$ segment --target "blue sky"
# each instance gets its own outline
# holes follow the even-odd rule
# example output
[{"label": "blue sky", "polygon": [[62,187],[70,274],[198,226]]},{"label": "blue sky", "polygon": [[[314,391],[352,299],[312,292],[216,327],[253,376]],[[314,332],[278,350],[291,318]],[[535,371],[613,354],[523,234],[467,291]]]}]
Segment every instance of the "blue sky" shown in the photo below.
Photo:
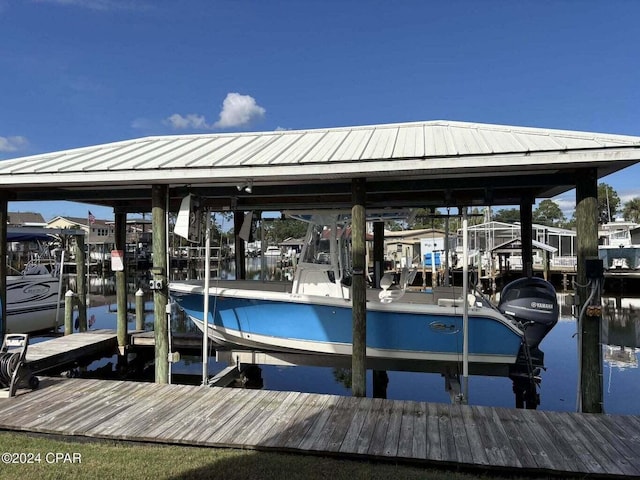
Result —
[{"label": "blue sky", "polygon": [[[633,0],[438,1],[339,0],[271,1],[65,0],[0,0],[0,159],[9,158],[152,135],[282,129],[298,129],[429,120],[453,120],[636,135],[640,137],[640,2]],[[88,208],[100,218],[111,218],[110,209],[50,201],[46,204],[10,203],[10,211],[41,211],[47,220],[58,214],[85,216]],[[603,179],[615,188],[623,201],[640,195],[640,165]],[[554,200],[564,207],[575,202],[573,193]]]}]

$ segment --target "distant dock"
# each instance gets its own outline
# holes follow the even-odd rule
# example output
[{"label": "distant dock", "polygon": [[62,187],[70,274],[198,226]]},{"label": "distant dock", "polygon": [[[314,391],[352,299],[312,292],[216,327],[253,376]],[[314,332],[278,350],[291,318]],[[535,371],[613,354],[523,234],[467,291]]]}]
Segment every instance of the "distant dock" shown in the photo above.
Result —
[{"label": "distant dock", "polygon": [[73,364],[78,361],[89,358],[99,358],[103,356],[109,356],[116,352],[117,342],[116,332],[112,330],[96,330],[48,339],[38,343],[30,344],[27,349],[25,361],[32,373],[37,374],[41,372],[57,368],[62,368]]}]

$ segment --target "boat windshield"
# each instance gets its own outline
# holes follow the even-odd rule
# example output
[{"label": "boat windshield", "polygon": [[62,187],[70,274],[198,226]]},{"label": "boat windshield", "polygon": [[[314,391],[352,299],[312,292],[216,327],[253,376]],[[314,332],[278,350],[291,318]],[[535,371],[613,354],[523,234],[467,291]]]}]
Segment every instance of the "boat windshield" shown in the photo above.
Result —
[{"label": "boat windshield", "polygon": [[307,232],[306,243],[302,253],[302,262],[313,264],[321,264],[330,265],[338,280],[343,279],[349,276],[351,266],[350,245],[350,227],[334,223],[330,225],[310,224]]}]

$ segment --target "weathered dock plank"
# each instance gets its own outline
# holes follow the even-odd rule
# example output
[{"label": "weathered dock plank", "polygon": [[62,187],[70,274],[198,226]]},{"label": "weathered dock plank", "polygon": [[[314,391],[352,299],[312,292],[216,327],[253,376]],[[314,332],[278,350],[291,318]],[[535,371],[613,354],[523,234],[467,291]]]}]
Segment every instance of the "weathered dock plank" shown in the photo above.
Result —
[{"label": "weathered dock plank", "polygon": [[[517,414],[517,410],[505,408],[496,408],[495,411],[502,424],[506,434],[511,441],[515,452],[524,468],[534,470],[539,469],[543,470],[547,469],[552,470],[552,464],[547,456],[538,439],[530,428],[528,423],[522,420],[521,416]],[[469,431],[469,424],[466,429]]]},{"label": "weathered dock plank", "polygon": [[449,413],[457,461],[460,463],[472,463],[473,461],[472,447],[470,444],[469,437],[466,431],[464,418],[462,412],[463,409],[458,405],[451,405],[449,409]]},{"label": "weathered dock plank", "polygon": [[582,430],[582,422],[574,422],[567,412],[558,412],[553,415],[553,419],[548,420],[554,424],[559,434],[566,440],[567,444],[571,446],[580,462],[585,466],[590,473],[597,474],[603,474],[608,471],[618,474],[622,474],[622,470],[614,463],[604,467],[602,463],[607,464],[611,462],[597,444],[602,439],[599,435],[595,438],[586,436]]},{"label": "weathered dock plank", "polygon": [[[215,407],[220,396],[224,395],[224,389],[211,389],[207,387],[202,387],[189,390],[188,393],[170,403],[170,408],[167,413],[163,422],[159,422],[140,434],[141,438],[151,441],[156,438],[173,438],[175,432],[184,428],[194,414],[200,414],[204,411]],[[180,412],[179,416],[174,412]]]},{"label": "weathered dock plank", "polygon": [[426,459],[441,462],[443,459],[442,450],[440,442],[440,437],[441,435],[439,425],[439,417],[436,404],[430,403],[426,403],[426,422],[427,444]]},{"label": "weathered dock plank", "polygon": [[321,436],[325,426],[331,415],[334,411],[341,397],[330,396],[324,405],[323,409],[319,410],[315,413],[315,417],[309,429],[299,445],[298,448],[302,450],[314,450],[314,445],[322,440]]},{"label": "weathered dock plank", "polygon": [[309,395],[303,399],[304,403],[297,411],[295,416],[287,427],[285,431],[280,434],[281,440],[281,447],[286,450],[299,450],[300,444],[308,432],[315,422],[320,412],[325,408],[332,396],[328,395]]},{"label": "weathered dock plank", "polygon": [[350,422],[342,442],[338,451],[345,452],[353,452],[359,443],[361,430],[366,420],[373,405],[373,400],[368,398],[361,398],[354,410],[354,414]]},{"label": "weathered dock plank", "polygon": [[0,429],[163,443],[321,453],[369,458],[394,458],[398,460],[475,468],[483,472],[493,469],[511,474],[524,473],[623,478],[640,477],[640,421],[637,416],[594,415],[404,401],[286,392],[80,379],[45,379],[41,390],[20,392],[16,397],[0,399]]},{"label": "weathered dock plank", "polygon": [[228,401],[224,403],[218,411],[214,410],[208,414],[201,418],[200,424],[184,435],[183,440],[192,442],[196,445],[205,445],[209,443],[215,443],[233,427],[239,420],[243,416],[252,411],[256,406],[252,399],[260,396],[257,390],[241,390]]},{"label": "weathered dock plank", "polygon": [[356,404],[362,401],[362,398],[354,399],[350,397],[342,397],[335,407],[329,419],[328,419],[323,432],[320,436],[318,440],[314,445],[314,449],[323,451],[332,452],[339,451],[341,445],[345,437],[350,424],[357,411],[353,403],[355,400]]},{"label": "weathered dock plank", "polygon": [[412,455],[407,458],[426,459],[427,457],[427,417],[426,412],[427,410],[425,402],[416,402],[415,410],[413,411],[414,419],[414,432],[412,444]]},{"label": "weathered dock plank", "polygon": [[504,431],[499,424],[499,418],[493,416],[491,407],[471,406],[474,418],[476,423],[482,431],[482,443],[490,465],[506,468],[521,468],[522,466],[513,449]]},{"label": "weathered dock plank", "polygon": [[566,443],[557,432],[553,424],[549,422],[543,412],[533,411],[528,411],[529,413],[522,416],[532,432],[534,437],[540,444],[547,457],[551,463],[551,469],[556,470],[579,471],[585,470],[580,466],[574,451]]},{"label": "weathered dock plank", "polygon": [[369,444],[368,454],[374,456],[384,456],[384,443],[386,438],[394,402],[386,399],[382,401],[382,407],[378,412],[374,431]]},{"label": "weathered dock plank", "polygon": [[169,420],[165,429],[159,428],[158,435],[174,439],[180,443],[187,443],[182,440],[188,432],[201,425],[206,418],[217,411],[222,410],[232,396],[230,389],[216,388],[207,388],[199,387],[197,393],[206,392],[202,398],[195,397],[193,403],[173,419]]},{"label": "weathered dock plank", "polygon": [[[214,443],[222,445],[237,445],[235,438],[237,433],[241,433],[244,430],[259,426],[255,423],[257,418],[261,413],[268,412],[272,412],[276,407],[282,403],[283,397],[287,394],[274,391],[265,391],[263,395],[257,395],[249,399],[245,404],[244,408],[240,410],[230,418],[225,421],[223,425],[210,435],[204,434],[199,440],[204,443]],[[261,437],[264,432],[256,432],[256,436]]]},{"label": "weathered dock plank", "polygon": [[243,428],[235,438],[235,442],[249,445],[268,446],[271,439],[278,436],[279,432],[285,429],[295,412],[300,408],[301,404],[298,400],[302,394],[299,392],[280,392],[272,398],[272,402],[258,412],[258,413],[252,420],[248,428]]},{"label": "weathered dock plank", "polygon": [[450,410],[451,406],[448,404],[439,403],[434,405],[438,420],[438,426],[440,434],[440,445],[442,460],[449,462],[457,462],[457,456],[453,433],[450,416]]},{"label": "weathered dock plank", "polygon": [[370,408],[370,412],[365,421],[364,421],[360,430],[356,444],[355,452],[361,454],[366,454],[372,441],[378,419],[382,413],[384,408],[384,400],[379,398],[372,399],[372,404]]},{"label": "weathered dock plank", "polygon": [[382,455],[386,456],[395,457],[397,456],[400,436],[400,428],[402,423],[402,419],[404,406],[404,401],[393,401],[391,406],[389,420],[385,438],[384,441]]},{"label": "weathered dock plank", "polygon": [[475,464],[484,465],[489,465],[489,460],[485,451],[480,427],[477,423],[472,409],[468,408],[461,408],[461,413],[465,428],[469,445],[471,457]]},{"label": "weathered dock plank", "polygon": [[[625,426],[625,429],[619,428],[616,421],[616,416],[589,415],[585,415],[581,418],[584,422],[584,428],[588,429],[590,434],[595,431],[594,438],[600,438],[601,447],[606,449],[609,458],[614,460],[622,471],[627,475],[640,477],[640,466],[634,465],[626,459],[631,458],[640,458],[640,451],[634,448],[634,441],[627,441],[626,428],[628,431],[628,422]],[[640,432],[640,428],[636,431]]]}]

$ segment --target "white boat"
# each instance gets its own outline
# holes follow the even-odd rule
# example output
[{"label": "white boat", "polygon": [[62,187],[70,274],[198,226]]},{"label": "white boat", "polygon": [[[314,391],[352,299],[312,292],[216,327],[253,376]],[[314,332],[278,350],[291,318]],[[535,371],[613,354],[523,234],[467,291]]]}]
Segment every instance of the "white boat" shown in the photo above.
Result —
[{"label": "white boat", "polygon": [[[172,297],[198,327],[220,346],[297,353],[344,355],[352,355],[352,330],[350,240],[347,216],[317,213],[297,217],[310,223],[300,262],[297,266],[293,282],[230,281],[214,280],[206,293],[202,281],[171,282],[170,287]],[[409,291],[410,273],[406,268],[396,284],[391,284],[388,276],[383,277],[382,289],[369,288],[367,292],[367,358],[460,363],[463,355],[463,318],[464,302],[468,302],[468,360],[470,364],[512,365],[534,350],[557,321],[559,310],[553,287],[540,278],[518,280],[504,290],[498,309],[474,295],[436,299],[434,293]],[[209,295],[208,321],[204,322],[204,293]]]},{"label": "white boat", "polygon": [[11,244],[23,244],[27,242],[37,242],[42,247],[37,251],[32,253],[29,260],[21,271],[7,275],[6,333],[30,333],[48,331],[56,329],[58,325],[57,315],[62,315],[61,304],[60,273],[60,264],[48,255],[49,251],[43,246],[43,242],[51,241],[52,237],[41,229],[37,232],[19,228],[10,230],[7,234],[7,242]]},{"label": "white boat", "polygon": [[280,248],[276,246],[268,246],[265,251],[264,254],[265,257],[278,257],[278,258],[282,256],[282,252]]},{"label": "white boat", "polygon": [[616,221],[607,223],[600,226],[600,233],[599,258],[603,260],[603,265],[606,270],[620,270],[624,271],[640,269],[640,244],[634,243],[634,239],[637,235],[640,228],[638,224],[618,219]]}]

